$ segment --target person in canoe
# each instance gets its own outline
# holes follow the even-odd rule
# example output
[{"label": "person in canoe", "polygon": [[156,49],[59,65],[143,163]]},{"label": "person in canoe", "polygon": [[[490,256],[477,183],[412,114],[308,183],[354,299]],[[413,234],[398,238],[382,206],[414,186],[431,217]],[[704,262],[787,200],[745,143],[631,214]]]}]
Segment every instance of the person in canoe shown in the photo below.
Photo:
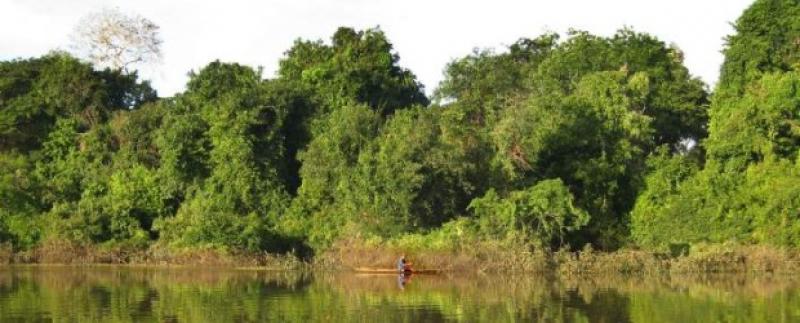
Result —
[{"label": "person in canoe", "polygon": [[400,258],[397,263],[397,268],[398,272],[404,273],[407,272],[412,272],[411,263],[406,260],[406,256],[403,254]]}]

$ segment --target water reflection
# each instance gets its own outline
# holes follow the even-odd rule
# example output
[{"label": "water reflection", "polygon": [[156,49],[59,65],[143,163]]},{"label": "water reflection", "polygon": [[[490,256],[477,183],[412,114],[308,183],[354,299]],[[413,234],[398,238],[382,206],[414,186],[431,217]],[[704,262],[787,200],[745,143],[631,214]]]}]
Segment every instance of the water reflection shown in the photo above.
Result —
[{"label": "water reflection", "polygon": [[796,278],[788,276],[748,276],[615,277],[559,278],[524,275],[514,276],[380,275],[284,272],[267,272],[208,269],[201,270],[106,267],[0,267],[0,321],[155,322],[244,322],[267,321],[296,322],[374,321],[378,322],[499,321],[582,322],[785,322],[800,321],[800,287]]},{"label": "water reflection", "polygon": [[407,273],[403,272],[405,273],[399,273],[397,279],[398,286],[400,290],[404,290],[406,285],[411,282],[411,272]]}]

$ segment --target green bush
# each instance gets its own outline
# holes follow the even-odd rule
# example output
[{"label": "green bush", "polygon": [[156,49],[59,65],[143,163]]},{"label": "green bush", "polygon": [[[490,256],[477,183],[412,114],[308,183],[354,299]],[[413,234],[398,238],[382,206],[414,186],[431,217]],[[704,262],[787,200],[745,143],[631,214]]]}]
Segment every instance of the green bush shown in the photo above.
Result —
[{"label": "green bush", "polygon": [[580,229],[589,222],[589,214],[574,205],[573,196],[560,179],[542,181],[525,190],[509,192],[506,197],[501,197],[493,190],[489,190],[485,196],[474,200],[469,206],[475,214],[480,234],[492,239],[530,241],[537,245],[546,247],[562,244],[567,233]]}]

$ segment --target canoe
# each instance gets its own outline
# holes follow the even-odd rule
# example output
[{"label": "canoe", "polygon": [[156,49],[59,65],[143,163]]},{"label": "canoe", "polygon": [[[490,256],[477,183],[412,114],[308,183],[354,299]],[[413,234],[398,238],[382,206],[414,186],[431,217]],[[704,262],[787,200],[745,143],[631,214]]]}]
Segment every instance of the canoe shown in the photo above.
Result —
[{"label": "canoe", "polygon": [[[377,274],[398,274],[401,272],[396,269],[380,268],[358,267],[353,270],[358,273]],[[443,271],[436,269],[408,269],[402,273],[409,274],[437,274]]]}]

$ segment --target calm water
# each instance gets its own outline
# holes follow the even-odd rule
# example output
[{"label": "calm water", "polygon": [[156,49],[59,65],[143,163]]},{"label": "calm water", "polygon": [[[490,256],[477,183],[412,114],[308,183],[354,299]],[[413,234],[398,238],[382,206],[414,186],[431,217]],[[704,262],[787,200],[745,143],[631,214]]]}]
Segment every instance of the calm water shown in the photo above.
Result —
[{"label": "calm water", "polygon": [[0,321],[21,322],[238,322],[261,321],[294,322],[333,322],[344,321],[367,322],[509,321],[532,322],[800,322],[800,285],[797,278],[782,276],[763,277],[715,276],[648,279],[616,277],[589,279],[553,279],[525,276],[476,276],[472,277],[416,276],[405,279],[392,275],[382,275],[274,273],[228,270],[157,269],[116,267],[0,267]]}]

